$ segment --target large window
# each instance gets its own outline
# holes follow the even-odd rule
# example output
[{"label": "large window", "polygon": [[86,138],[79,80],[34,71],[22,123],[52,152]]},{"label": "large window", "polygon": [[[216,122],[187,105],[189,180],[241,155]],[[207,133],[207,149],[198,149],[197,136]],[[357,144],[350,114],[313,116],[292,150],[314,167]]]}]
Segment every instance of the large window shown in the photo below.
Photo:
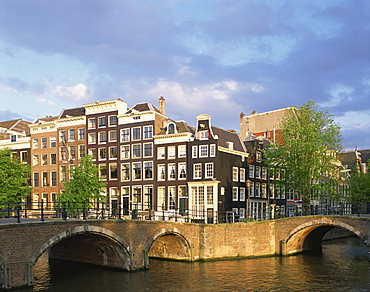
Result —
[{"label": "large window", "polygon": [[207,192],[207,204],[212,205],[213,205],[214,202],[213,197],[213,186],[208,186],[207,188],[206,186]]},{"label": "large window", "polygon": [[158,204],[158,209],[163,208],[164,210],[165,204],[165,187],[158,187],[158,192],[157,197],[158,195],[158,199],[157,206]]},{"label": "large window", "polygon": [[245,182],[245,169],[244,168],[240,168],[240,182]]},{"label": "large window", "polygon": [[116,142],[117,140],[117,131],[109,131],[109,142]]},{"label": "large window", "polygon": [[32,141],[32,145],[33,149],[38,149],[38,138],[34,138]]},{"label": "large window", "polygon": [[95,129],[96,127],[96,119],[94,118],[89,118],[88,121],[88,129]]},{"label": "large window", "polygon": [[38,154],[34,154],[33,156],[32,163],[33,166],[37,166],[39,163],[39,158]]},{"label": "large window", "polygon": [[140,186],[133,186],[132,189],[132,200],[134,209],[139,209],[141,208],[142,200],[142,187]]},{"label": "large window", "polygon": [[78,139],[81,140],[85,139],[85,129],[83,128],[79,128],[78,131]]},{"label": "large window", "polygon": [[56,155],[56,153],[51,153],[50,156],[50,163],[51,165],[55,165],[57,160]]},{"label": "large window", "polygon": [[47,154],[41,154],[41,159],[42,163],[40,164],[44,165],[47,165]]},{"label": "large window", "polygon": [[254,165],[249,165],[249,178],[254,178],[254,169],[255,171]]},{"label": "large window", "polygon": [[78,144],[79,150],[79,158],[83,158],[81,157],[85,156],[85,146],[84,144],[80,144],[79,146]]},{"label": "large window", "polygon": [[210,147],[210,157],[215,157],[216,155],[216,145],[215,144],[211,144]]},{"label": "large window", "polygon": [[192,158],[197,158],[198,156],[198,147],[196,146],[192,146]]},{"label": "large window", "polygon": [[141,140],[141,128],[139,127],[134,127],[136,128],[132,128],[132,140]]},{"label": "large window", "polygon": [[98,120],[98,126],[101,127],[106,127],[107,123],[107,121],[106,117],[99,117]]},{"label": "large window", "polygon": [[117,157],[117,147],[115,146],[113,147],[109,147],[109,158],[112,159],[116,159]]},{"label": "large window", "polygon": [[256,178],[260,178],[261,174],[261,167],[260,166],[256,166],[255,169],[255,176]]},{"label": "large window", "polygon": [[143,144],[144,150],[144,157],[152,157],[153,155],[153,143],[145,143]]},{"label": "large window", "polygon": [[205,166],[205,178],[213,178],[214,176],[214,164],[212,163],[206,163]]},{"label": "large window", "polygon": [[176,178],[176,165],[175,163],[171,163],[169,164],[168,165],[168,180],[175,180]]},{"label": "large window", "polygon": [[129,159],[130,157],[130,146],[128,145],[122,145],[121,148],[121,159]]},{"label": "large window", "polygon": [[157,159],[164,159],[165,157],[165,147],[158,147],[157,150]]},{"label": "large window", "polygon": [[109,165],[109,178],[112,179],[117,179],[118,176],[117,171],[117,165],[116,163],[112,163],[110,164]]},{"label": "large window", "polygon": [[48,138],[44,137],[42,138],[41,139],[41,148],[43,149],[47,148],[47,139]]},{"label": "large window", "polygon": [[143,127],[144,135],[144,139],[149,139],[153,137],[153,126],[145,126]]},{"label": "large window", "polygon": [[151,162],[146,161],[145,163],[144,161],[144,169],[145,175],[144,179],[152,179],[153,177],[153,162],[149,161]]},{"label": "large window", "polygon": [[111,116],[109,116],[109,126],[116,126],[117,124],[117,116],[113,115]]},{"label": "large window", "polygon": [[186,145],[178,145],[178,157],[186,157]]},{"label": "large window", "polygon": [[66,167],[65,165],[61,165],[60,168],[60,181],[62,182],[66,181],[66,173],[67,175],[66,171]]},{"label": "large window", "polygon": [[75,141],[75,130],[73,129],[69,129],[68,137],[69,141]]},{"label": "large window", "polygon": [[39,173],[35,172],[34,174],[33,172],[33,185],[34,187],[38,187],[39,185]]},{"label": "large window", "polygon": [[55,148],[56,146],[56,136],[51,136],[50,139],[50,148]]},{"label": "large window", "polygon": [[175,146],[168,146],[168,159],[172,159],[176,157],[175,150]]},{"label": "large window", "polygon": [[130,129],[126,128],[128,129],[122,129],[121,132],[121,142],[131,141],[130,140]]},{"label": "large window", "polygon": [[199,157],[208,157],[208,145],[200,145],[199,148]]},{"label": "large window", "polygon": [[179,179],[186,179],[186,163],[179,163],[178,166]]},{"label": "large window", "polygon": [[140,158],[141,156],[141,144],[133,144],[132,147],[132,158]]},{"label": "large window", "polygon": [[54,171],[52,171],[51,174],[51,186],[56,186],[57,184],[57,173]]},{"label": "large window", "polygon": [[245,201],[245,189],[246,188],[242,187],[241,186],[239,195],[240,201]]},{"label": "large window", "polygon": [[106,164],[99,164],[99,176],[104,179],[108,178],[107,177],[107,169]]},{"label": "large window", "polygon": [[76,157],[76,152],[75,145],[70,145],[69,148],[69,159],[75,159]]},{"label": "large window", "polygon": [[201,179],[202,177],[202,166],[199,162],[198,164],[194,164],[193,167],[193,179]]},{"label": "large window", "polygon": [[107,157],[106,148],[99,148],[99,160],[105,160]]},{"label": "large window", "polygon": [[166,176],[165,175],[165,164],[159,164],[158,167],[158,180],[161,181],[165,180]]},{"label": "large window", "polygon": [[176,207],[176,203],[175,199],[176,201],[175,195],[176,197],[176,187],[174,186],[169,186],[168,189],[168,203],[169,209],[175,209]]},{"label": "large window", "polygon": [[121,180],[124,181],[130,180],[130,164],[128,163],[122,163],[121,166]]},{"label": "large window", "polygon": [[133,170],[133,179],[136,180],[141,180],[142,178],[142,173],[141,162],[134,162],[133,164],[132,162]]},{"label": "large window", "polygon": [[260,197],[261,193],[260,192],[260,183],[259,182],[255,182],[255,197]]},{"label": "large window", "polygon": [[233,187],[232,192],[232,200],[234,201],[238,201],[238,187]]},{"label": "large window", "polygon": [[46,172],[42,172],[42,186],[48,186],[48,173]]},{"label": "large window", "polygon": [[233,167],[233,171],[232,175],[233,181],[238,181],[238,167]]},{"label": "large window", "polygon": [[107,134],[104,130],[104,132],[99,132],[99,143],[106,143],[107,141]]},{"label": "large window", "polygon": [[96,142],[96,133],[89,133],[88,136],[88,143],[91,144],[95,144]]}]

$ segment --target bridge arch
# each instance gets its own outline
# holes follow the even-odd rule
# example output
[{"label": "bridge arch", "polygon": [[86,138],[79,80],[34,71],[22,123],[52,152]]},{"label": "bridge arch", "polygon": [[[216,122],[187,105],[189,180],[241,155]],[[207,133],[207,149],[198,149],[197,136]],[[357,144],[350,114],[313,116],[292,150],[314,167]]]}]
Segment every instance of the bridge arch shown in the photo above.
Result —
[{"label": "bridge arch", "polygon": [[350,231],[354,235],[358,237],[369,247],[367,235],[363,234],[363,230],[360,230],[353,226],[344,222],[337,220],[318,219],[316,220],[312,220],[302,224],[293,229],[289,234],[286,239],[281,241],[281,255],[289,255],[309,250],[320,249],[322,248],[322,240],[326,233],[330,230],[334,228],[341,228]]},{"label": "bridge arch", "polygon": [[162,229],[156,233],[149,241],[146,247],[145,252],[145,266],[149,268],[149,257],[186,261],[192,261],[192,249],[188,239],[176,229]]},{"label": "bridge arch", "polygon": [[[75,253],[70,253],[70,258],[68,258],[69,247],[71,248],[81,244],[82,243],[89,243],[89,253],[93,253],[92,247],[98,254],[99,252],[100,259],[96,260],[87,257],[85,263],[112,267],[121,269],[132,270],[133,264],[129,245],[121,237],[110,230],[103,227],[86,225],[73,227],[53,236],[39,247],[34,253],[30,259],[28,269],[28,278],[31,285],[33,280],[33,267],[38,259],[45,251],[49,250],[49,257],[51,252],[55,247],[54,251],[56,258],[73,261]],[[87,250],[85,244],[79,252],[83,249]],[[73,241],[77,242],[74,245]]]}]

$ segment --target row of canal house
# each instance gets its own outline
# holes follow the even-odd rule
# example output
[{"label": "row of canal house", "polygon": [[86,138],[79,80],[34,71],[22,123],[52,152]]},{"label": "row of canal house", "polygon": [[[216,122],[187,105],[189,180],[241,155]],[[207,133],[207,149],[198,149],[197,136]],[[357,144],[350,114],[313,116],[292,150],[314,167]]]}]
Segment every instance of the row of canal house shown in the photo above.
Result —
[{"label": "row of canal house", "polygon": [[[62,110],[60,116],[41,118],[28,125],[30,132],[26,148],[28,160],[32,167],[32,193],[28,201],[38,204],[42,202],[50,208],[64,188],[63,182],[70,179],[70,171],[79,164],[80,158],[89,153],[99,168],[99,174],[107,183],[105,194],[111,210],[122,208],[128,215],[134,210],[151,210],[189,216],[194,220],[204,220],[208,222],[240,220],[250,217],[260,220],[276,216],[276,210],[285,213],[285,202],[284,197],[275,196],[275,190],[270,188],[267,170],[262,158],[264,148],[268,143],[267,139],[250,135],[242,141],[236,131],[229,131],[213,126],[211,117],[205,114],[199,115],[196,119],[196,128],[192,127],[183,121],[174,121],[167,117],[165,111],[165,100],[161,96],[158,109],[150,103],[140,103],[130,108],[120,99],[92,103],[76,108]],[[2,140],[0,146],[13,147],[17,139]]]}]

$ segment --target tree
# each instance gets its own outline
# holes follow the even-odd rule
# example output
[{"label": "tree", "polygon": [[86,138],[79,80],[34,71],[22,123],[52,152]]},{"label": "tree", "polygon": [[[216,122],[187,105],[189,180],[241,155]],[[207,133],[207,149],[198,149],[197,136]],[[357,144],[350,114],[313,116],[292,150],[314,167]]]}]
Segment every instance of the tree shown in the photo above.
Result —
[{"label": "tree", "polygon": [[103,189],[106,185],[98,175],[99,171],[97,165],[93,164],[93,162],[90,156],[84,156],[81,160],[79,166],[77,166],[71,171],[71,175],[72,179],[64,183],[65,189],[63,193],[59,195],[57,200],[60,202],[65,202],[71,204],[75,207],[83,207],[87,203],[92,203],[96,201],[100,201],[104,197],[101,193]]},{"label": "tree", "polygon": [[23,199],[30,195],[31,189],[29,183],[31,171],[30,166],[21,162],[18,158],[12,155],[12,150],[8,148],[0,149],[0,203],[13,202],[19,202]]},{"label": "tree", "polygon": [[349,180],[349,192],[351,199],[352,203],[357,204],[369,204],[370,202],[370,172],[366,173],[356,172],[352,174]]},{"label": "tree", "polygon": [[310,99],[306,104],[300,107],[291,107],[280,123],[281,131],[278,141],[274,144],[266,151],[265,156],[270,169],[270,176],[275,175],[279,172],[285,175],[278,182],[291,190],[292,190],[302,199],[305,211],[308,215],[310,200],[316,198],[321,194],[326,194],[335,198],[338,194],[338,184],[340,180],[340,166],[337,155],[342,148],[342,137],[340,133],[341,127],[335,123],[328,111],[318,111],[318,105]]}]

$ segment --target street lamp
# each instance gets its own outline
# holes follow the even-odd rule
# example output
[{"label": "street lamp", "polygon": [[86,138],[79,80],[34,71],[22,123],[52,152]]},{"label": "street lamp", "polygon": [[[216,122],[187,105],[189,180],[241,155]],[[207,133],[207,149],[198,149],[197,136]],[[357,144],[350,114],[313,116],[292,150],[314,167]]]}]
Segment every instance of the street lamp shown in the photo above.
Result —
[{"label": "street lamp", "polygon": [[251,207],[250,198],[250,186],[251,182],[249,179],[246,181],[247,189],[247,201],[248,199],[247,205],[248,203],[247,209],[248,219],[250,219],[250,211]]}]

